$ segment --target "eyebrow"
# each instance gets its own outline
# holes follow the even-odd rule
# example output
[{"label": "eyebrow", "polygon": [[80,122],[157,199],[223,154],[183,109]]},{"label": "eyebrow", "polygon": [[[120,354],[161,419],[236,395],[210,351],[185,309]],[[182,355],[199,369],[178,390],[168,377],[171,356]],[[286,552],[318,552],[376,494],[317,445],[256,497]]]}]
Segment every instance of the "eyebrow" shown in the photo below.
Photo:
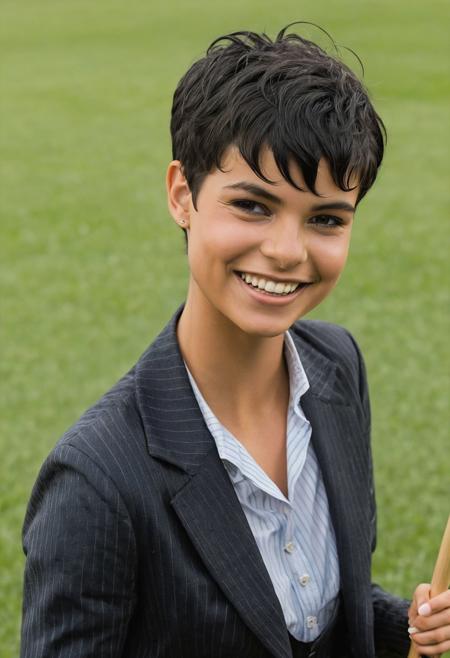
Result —
[{"label": "eyebrow", "polygon": [[[282,205],[282,200],[277,196],[269,192],[264,188],[256,184],[250,183],[245,181],[241,181],[224,187],[224,189],[231,189],[242,190],[260,197],[278,205]],[[315,212],[319,211],[334,210],[339,210],[354,213],[356,209],[353,205],[345,201],[327,201],[329,202],[317,203],[312,206],[311,210]]]},{"label": "eyebrow", "polygon": [[236,189],[245,191],[265,199],[274,203],[278,205],[282,205],[282,200],[277,196],[269,192],[264,188],[256,184],[250,183],[243,181],[228,185],[223,188],[225,189]]},{"label": "eyebrow", "polygon": [[330,202],[320,203],[312,206],[311,210],[315,212],[319,211],[332,210],[338,210],[347,211],[355,214],[356,208],[348,202],[342,201],[332,201]]}]

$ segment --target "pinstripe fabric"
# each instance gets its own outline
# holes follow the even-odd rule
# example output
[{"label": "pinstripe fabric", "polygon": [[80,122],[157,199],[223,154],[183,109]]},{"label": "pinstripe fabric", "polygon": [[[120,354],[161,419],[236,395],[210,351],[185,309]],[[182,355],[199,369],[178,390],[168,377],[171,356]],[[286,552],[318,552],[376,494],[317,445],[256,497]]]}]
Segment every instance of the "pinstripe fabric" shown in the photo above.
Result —
[{"label": "pinstripe fabric", "polygon": [[[291,658],[292,652],[282,610],[242,508],[197,404],[177,345],[175,328],[181,308],[134,368],[65,434],[44,463],[31,495],[22,533],[26,556],[21,652],[21,658],[236,658]],[[374,658],[374,639],[379,656],[407,656],[408,640],[405,629],[407,604],[370,585],[370,554],[375,541],[375,511],[371,473],[367,390],[361,358],[351,338],[340,328],[316,322],[298,322],[291,331],[311,387],[302,398],[302,407],[312,427],[312,442],[323,477],[336,536],[349,652],[352,658]]]},{"label": "pinstripe fabric", "polygon": [[315,640],[326,627],[334,610],[339,590],[339,570],[334,533],[329,512],[326,494],[314,450],[310,444],[311,426],[303,414],[300,398],[310,387],[292,338],[287,331],[285,338],[285,354],[289,372],[290,396],[287,418],[288,499],[256,462],[243,445],[219,422],[203,397],[192,375],[186,366],[191,385],[208,428],[215,441],[219,454],[230,477],[277,594],[288,630],[298,641],[309,642]]}]

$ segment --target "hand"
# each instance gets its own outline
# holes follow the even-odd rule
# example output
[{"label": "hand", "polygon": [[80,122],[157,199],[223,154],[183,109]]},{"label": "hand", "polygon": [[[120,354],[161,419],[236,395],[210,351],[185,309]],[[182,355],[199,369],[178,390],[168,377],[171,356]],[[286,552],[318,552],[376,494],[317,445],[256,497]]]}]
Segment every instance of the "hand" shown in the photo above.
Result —
[{"label": "hand", "polygon": [[413,600],[409,610],[409,631],[411,639],[414,643],[419,654],[426,656],[433,656],[450,650],[450,589],[432,598],[430,596],[431,585],[427,584],[420,584],[415,591]]}]

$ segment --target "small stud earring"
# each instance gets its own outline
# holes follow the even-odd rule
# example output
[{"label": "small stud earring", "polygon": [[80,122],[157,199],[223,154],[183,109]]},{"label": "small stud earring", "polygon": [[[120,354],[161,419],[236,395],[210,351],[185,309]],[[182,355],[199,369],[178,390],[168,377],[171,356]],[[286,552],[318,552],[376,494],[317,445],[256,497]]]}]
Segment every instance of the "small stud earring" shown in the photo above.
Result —
[{"label": "small stud earring", "polygon": [[186,221],[185,219],[180,219],[179,222],[181,225],[185,225]]}]

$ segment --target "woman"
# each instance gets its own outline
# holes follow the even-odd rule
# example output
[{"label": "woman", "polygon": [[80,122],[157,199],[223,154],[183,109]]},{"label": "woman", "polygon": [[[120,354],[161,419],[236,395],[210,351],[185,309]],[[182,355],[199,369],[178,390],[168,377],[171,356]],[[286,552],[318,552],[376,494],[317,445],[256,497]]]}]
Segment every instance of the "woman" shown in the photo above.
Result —
[{"label": "woman", "polygon": [[185,231],[190,272],[187,300],[131,371],[66,433],[44,464],[33,491],[24,527],[26,561],[22,656],[122,657],[349,656],[406,656],[410,633],[425,656],[450,648],[449,594],[429,599],[429,584],[417,588],[412,606],[370,583],[371,554],[375,544],[375,508],[370,446],[370,411],[363,360],[353,339],[342,327],[300,319],[329,295],[345,265],[356,206],[373,183],[383,155],[382,124],[360,82],[347,67],[310,42],[283,30],[273,43],[266,35],[235,33],[213,43],[206,56],[193,65],[179,83],[174,98],[171,127],[174,158],[167,171],[168,204],[173,219]]}]

